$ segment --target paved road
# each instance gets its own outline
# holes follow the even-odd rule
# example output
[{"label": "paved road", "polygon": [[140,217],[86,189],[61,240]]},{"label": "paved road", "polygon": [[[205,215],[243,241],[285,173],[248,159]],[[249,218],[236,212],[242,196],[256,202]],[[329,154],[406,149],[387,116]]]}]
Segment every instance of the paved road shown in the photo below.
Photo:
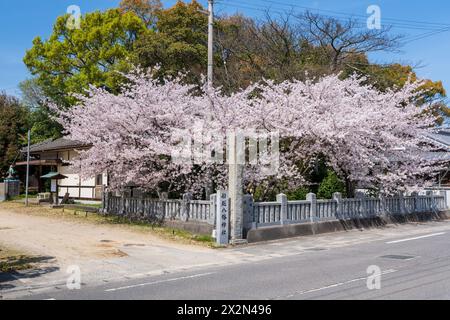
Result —
[{"label": "paved road", "polygon": [[[378,231],[378,239],[372,237],[370,241],[361,240],[357,233],[334,235],[337,242],[346,237],[350,239],[360,239],[343,246],[324,245],[323,237],[317,238],[318,246],[311,245],[316,238],[312,237],[245,247],[238,249],[242,256],[243,263],[199,268],[189,271],[137,278],[94,286],[84,286],[79,290],[70,291],[64,288],[48,290],[43,293],[36,292],[25,298],[32,299],[450,299],[450,222],[444,222],[434,226],[427,225],[395,229],[397,236],[386,236],[386,231]],[[379,266],[381,273],[381,290],[369,290],[367,286],[368,266]],[[325,239],[329,242],[334,236],[328,234]],[[284,248],[289,248],[291,252],[287,254]],[[310,243],[307,247],[301,244]],[[285,252],[277,255],[276,252]]]}]

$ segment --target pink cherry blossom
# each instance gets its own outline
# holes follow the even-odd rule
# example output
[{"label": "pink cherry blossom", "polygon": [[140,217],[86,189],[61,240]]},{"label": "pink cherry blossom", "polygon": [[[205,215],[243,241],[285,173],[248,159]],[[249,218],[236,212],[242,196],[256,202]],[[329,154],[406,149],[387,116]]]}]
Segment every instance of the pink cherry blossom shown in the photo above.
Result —
[{"label": "pink cherry blossom", "polygon": [[123,87],[122,93],[116,95],[99,88],[90,88],[86,96],[79,95],[79,104],[69,110],[60,112],[57,119],[64,127],[70,139],[92,143],[92,148],[80,152],[79,163],[84,178],[103,172],[109,172],[111,189],[119,189],[131,183],[148,190],[190,190],[200,195],[211,178],[217,187],[225,187],[227,180],[227,163],[213,163],[206,161],[199,163],[173,161],[172,154],[183,139],[200,134],[203,144],[210,150],[220,150],[227,130],[253,130],[261,132],[279,132],[281,139],[280,167],[277,173],[267,177],[258,166],[246,165],[244,173],[246,187],[258,185],[268,186],[270,181],[284,180],[289,182],[290,188],[306,184],[304,176],[320,156],[344,179],[388,192],[424,184],[440,167],[423,156],[433,148],[426,142],[426,135],[433,130],[435,119],[416,104],[420,82],[407,83],[403,88],[381,92],[368,85],[364,85],[364,80],[355,76],[342,80],[338,75],[331,75],[315,81],[287,81],[280,83],[266,80],[230,95],[221,94],[220,89],[204,87],[202,92],[193,86],[184,85],[181,77],[162,81],[153,79],[152,74],[138,70],[128,75],[129,83]]}]

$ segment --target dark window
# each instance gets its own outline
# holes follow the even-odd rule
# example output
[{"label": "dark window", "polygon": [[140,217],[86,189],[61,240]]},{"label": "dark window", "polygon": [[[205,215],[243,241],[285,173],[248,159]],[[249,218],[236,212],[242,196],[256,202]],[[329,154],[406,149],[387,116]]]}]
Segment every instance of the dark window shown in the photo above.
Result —
[{"label": "dark window", "polygon": [[103,176],[104,175],[100,174],[96,176],[96,185],[99,186],[103,185]]}]

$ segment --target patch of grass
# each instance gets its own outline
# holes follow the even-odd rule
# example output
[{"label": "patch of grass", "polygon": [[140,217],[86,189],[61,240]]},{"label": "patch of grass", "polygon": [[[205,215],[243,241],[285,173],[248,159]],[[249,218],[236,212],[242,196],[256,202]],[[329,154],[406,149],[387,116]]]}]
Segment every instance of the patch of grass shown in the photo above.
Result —
[{"label": "patch of grass", "polygon": [[77,205],[85,207],[98,208],[99,210],[102,206],[102,204],[101,203],[97,204],[87,204],[79,202],[75,202],[75,205]]},{"label": "patch of grass", "polygon": [[[23,194],[13,197],[11,197],[7,200],[12,201],[23,200],[27,197],[26,196],[25,194]],[[28,197],[30,199],[36,199],[37,197],[37,195],[36,194],[32,195],[34,194],[29,194]]]},{"label": "patch of grass", "polygon": [[187,242],[189,243],[205,245],[212,248],[216,247],[215,241],[211,236],[194,234],[186,230],[174,228],[165,227],[160,225],[156,223],[152,223],[145,221],[139,221],[131,220],[125,217],[111,216],[94,215],[99,219],[99,223],[102,223],[118,225],[126,225],[132,227],[136,230],[144,231],[150,231],[155,234],[163,238],[180,242]]},{"label": "patch of grass", "polygon": [[14,250],[8,249],[4,247],[0,247],[0,272],[5,273],[9,273],[22,270],[27,270],[32,268],[33,266],[32,264],[34,261],[33,257],[25,255]]}]

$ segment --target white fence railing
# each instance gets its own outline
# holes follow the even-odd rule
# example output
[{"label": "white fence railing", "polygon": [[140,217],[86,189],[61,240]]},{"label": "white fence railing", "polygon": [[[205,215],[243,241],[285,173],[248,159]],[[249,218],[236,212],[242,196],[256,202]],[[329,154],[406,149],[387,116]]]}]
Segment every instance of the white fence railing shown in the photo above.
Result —
[{"label": "white fence railing", "polygon": [[[247,229],[279,225],[294,224],[335,220],[343,220],[366,219],[380,217],[384,215],[398,216],[425,213],[438,213],[436,212],[447,210],[446,198],[444,194],[436,195],[431,194],[424,196],[414,196],[402,197],[404,196],[381,198],[371,198],[365,197],[354,199],[343,199],[340,194],[335,194],[334,200],[317,200],[315,194],[309,194],[307,200],[303,201],[288,201],[286,196],[281,194],[277,198],[277,202],[256,202],[251,204],[253,213],[252,217],[245,219]],[[244,212],[249,212],[249,210],[244,210]]]},{"label": "white fence railing", "polygon": [[[397,216],[422,213],[431,214],[447,210],[447,203],[445,195],[410,196],[406,197],[370,198],[366,197],[354,199],[343,199],[340,194],[335,194],[334,200],[317,200],[315,194],[309,194],[306,201],[288,201],[286,196],[282,194],[277,197],[277,202],[253,202],[252,196],[246,196],[244,203],[244,221],[246,229],[271,226],[337,220],[349,220],[375,218],[386,215]],[[188,193],[179,200],[159,200],[143,198],[119,197],[104,192],[103,205],[103,212],[136,220],[149,221],[177,220],[199,222],[215,225],[216,217],[216,200],[215,195],[211,195],[211,200],[192,200]]]},{"label": "white fence railing", "polygon": [[120,216],[125,216],[130,219],[144,221],[158,221],[169,220],[192,221],[202,222],[214,224],[214,209],[212,209],[214,200],[208,201],[191,200],[187,197],[181,200],[165,200],[145,198],[138,198],[114,196],[110,194],[104,193],[103,202],[103,212],[109,214]]}]

